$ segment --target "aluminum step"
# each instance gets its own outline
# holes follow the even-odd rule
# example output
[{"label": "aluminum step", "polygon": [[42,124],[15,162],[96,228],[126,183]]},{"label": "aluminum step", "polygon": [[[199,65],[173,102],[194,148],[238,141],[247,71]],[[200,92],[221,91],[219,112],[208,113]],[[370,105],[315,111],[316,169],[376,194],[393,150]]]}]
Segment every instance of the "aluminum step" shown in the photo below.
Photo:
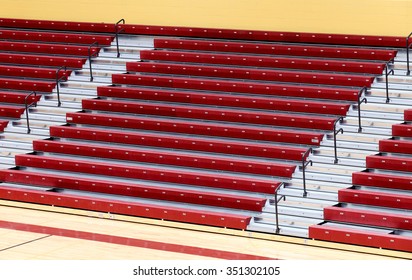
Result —
[{"label": "aluminum step", "polygon": [[[306,198],[311,198],[323,200],[334,201],[334,202],[338,200],[338,198],[337,189],[336,192],[328,192],[310,189],[311,188],[306,188]],[[292,185],[281,189],[278,193],[281,195],[284,195],[288,197],[303,197],[304,191],[302,187],[296,187]]]},{"label": "aluminum step", "polygon": [[12,157],[0,155],[0,168],[7,168],[14,167],[15,165],[15,161],[14,157]]},{"label": "aluminum step", "polygon": [[[150,48],[154,48],[154,40],[155,36],[141,35],[135,36],[137,35],[131,35],[119,34],[119,46],[126,47],[126,46]],[[115,40],[113,43],[112,41],[112,46],[116,44]]]},{"label": "aluminum step", "polygon": [[[248,231],[252,231],[268,233],[272,234],[276,233],[276,225],[271,224],[261,223],[253,221],[251,221],[247,228]],[[282,225],[280,225],[280,229],[279,234],[283,235],[294,236],[305,238],[309,237],[308,236],[308,230],[303,228],[299,228]]]},{"label": "aluminum step", "polygon": [[[314,190],[312,191],[331,192],[335,193],[337,192],[341,189],[345,189],[350,187],[353,185],[350,183],[346,184],[333,182],[327,182],[323,181],[311,180],[306,179],[306,187],[307,191]],[[302,190],[302,195],[303,193],[303,180],[298,178],[289,181],[289,183],[285,185],[285,188],[292,188]]]}]

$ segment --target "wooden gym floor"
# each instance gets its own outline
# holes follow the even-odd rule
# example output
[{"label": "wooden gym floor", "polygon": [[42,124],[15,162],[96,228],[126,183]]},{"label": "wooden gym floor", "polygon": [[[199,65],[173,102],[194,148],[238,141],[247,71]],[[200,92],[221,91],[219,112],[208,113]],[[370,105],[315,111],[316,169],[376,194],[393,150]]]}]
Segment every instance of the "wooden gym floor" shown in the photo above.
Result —
[{"label": "wooden gym floor", "polygon": [[254,233],[161,221],[105,214],[86,211],[12,202],[0,200],[0,259],[7,260],[112,260],[120,259],[125,260],[194,260],[217,259],[234,260],[251,259],[262,260],[266,259],[313,260],[371,260],[412,259],[412,254],[408,253],[331,243],[265,234]]}]

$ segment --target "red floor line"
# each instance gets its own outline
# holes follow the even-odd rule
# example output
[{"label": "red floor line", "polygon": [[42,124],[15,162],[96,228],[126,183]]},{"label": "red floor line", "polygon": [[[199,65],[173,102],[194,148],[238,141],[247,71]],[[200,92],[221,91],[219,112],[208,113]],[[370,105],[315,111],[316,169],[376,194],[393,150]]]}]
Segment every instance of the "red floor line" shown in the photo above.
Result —
[{"label": "red floor line", "polygon": [[5,221],[0,221],[0,228],[37,233],[73,238],[116,244],[164,251],[194,255],[231,260],[271,260],[274,258],[232,252],[219,250],[210,249],[191,246],[181,245],[161,242],[146,240],[110,235],[88,232],[51,227],[28,224]]}]

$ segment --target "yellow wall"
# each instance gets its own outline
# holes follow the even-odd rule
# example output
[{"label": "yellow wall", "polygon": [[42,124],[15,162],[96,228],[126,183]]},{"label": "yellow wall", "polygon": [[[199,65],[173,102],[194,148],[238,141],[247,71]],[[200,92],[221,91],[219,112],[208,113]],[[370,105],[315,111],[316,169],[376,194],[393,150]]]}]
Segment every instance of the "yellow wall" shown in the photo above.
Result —
[{"label": "yellow wall", "polygon": [[123,17],[127,23],[155,25],[189,26],[196,27],[213,27],[243,29],[314,32],[356,34],[396,35],[407,36],[412,30],[412,0],[0,0],[0,17],[98,22],[115,22]]}]

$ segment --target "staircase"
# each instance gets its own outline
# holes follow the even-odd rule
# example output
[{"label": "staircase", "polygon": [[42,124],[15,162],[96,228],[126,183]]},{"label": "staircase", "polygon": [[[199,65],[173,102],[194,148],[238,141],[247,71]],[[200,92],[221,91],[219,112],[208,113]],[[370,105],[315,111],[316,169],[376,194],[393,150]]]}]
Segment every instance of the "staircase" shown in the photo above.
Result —
[{"label": "staircase", "polygon": [[389,103],[386,103],[386,76],[377,77],[367,96],[368,104],[362,105],[365,119],[370,115],[372,125],[380,127],[374,135],[374,147],[366,156],[363,167],[351,173],[350,185],[337,191],[338,204],[328,206],[324,210],[325,222],[309,228],[309,237],[339,242],[369,246],[375,246],[397,250],[409,251],[411,247],[409,239],[412,234],[408,226],[410,217],[409,212],[411,208],[409,201],[411,194],[409,185],[408,150],[408,139],[406,134],[394,132],[399,128],[402,130],[407,127],[410,102],[410,77],[406,75],[405,53],[400,50],[393,65],[394,75],[388,75]]}]

